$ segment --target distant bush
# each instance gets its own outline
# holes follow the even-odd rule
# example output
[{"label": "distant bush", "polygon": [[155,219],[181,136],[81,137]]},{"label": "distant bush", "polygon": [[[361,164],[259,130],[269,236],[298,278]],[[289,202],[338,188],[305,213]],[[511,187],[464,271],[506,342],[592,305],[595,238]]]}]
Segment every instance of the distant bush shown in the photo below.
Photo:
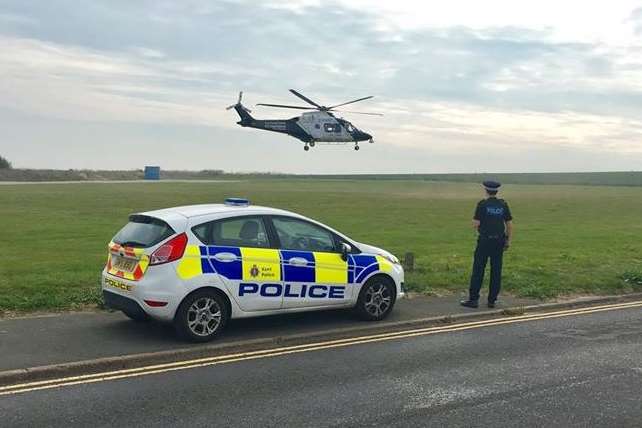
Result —
[{"label": "distant bush", "polygon": [[4,157],[0,156],[0,169],[10,169],[12,168],[12,164],[6,159]]}]

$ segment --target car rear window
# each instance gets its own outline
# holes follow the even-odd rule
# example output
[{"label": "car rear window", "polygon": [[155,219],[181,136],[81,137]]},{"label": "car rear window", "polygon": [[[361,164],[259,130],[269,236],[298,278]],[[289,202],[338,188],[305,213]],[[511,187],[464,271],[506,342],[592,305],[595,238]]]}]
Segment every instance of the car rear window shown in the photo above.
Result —
[{"label": "car rear window", "polygon": [[173,235],[175,232],[167,223],[157,218],[140,215],[133,215],[129,217],[129,223],[124,226],[116,235],[113,240],[116,244],[140,248],[145,248],[153,246]]}]

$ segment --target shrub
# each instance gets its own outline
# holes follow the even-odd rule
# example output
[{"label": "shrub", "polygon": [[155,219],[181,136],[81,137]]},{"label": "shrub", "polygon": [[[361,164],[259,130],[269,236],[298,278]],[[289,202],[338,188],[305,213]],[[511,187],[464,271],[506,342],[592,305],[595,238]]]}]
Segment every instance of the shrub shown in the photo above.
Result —
[{"label": "shrub", "polygon": [[4,157],[0,156],[0,169],[11,169],[12,167],[11,163],[6,159]]}]

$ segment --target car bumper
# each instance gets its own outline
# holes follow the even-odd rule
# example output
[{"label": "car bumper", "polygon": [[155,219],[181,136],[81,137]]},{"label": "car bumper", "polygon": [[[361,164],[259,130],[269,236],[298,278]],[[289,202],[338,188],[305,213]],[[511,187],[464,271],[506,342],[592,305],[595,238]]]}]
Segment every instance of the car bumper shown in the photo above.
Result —
[{"label": "car bumper", "polygon": [[118,310],[143,317],[146,313],[138,303],[136,300],[121,295],[107,290],[103,290],[103,297],[104,305],[109,308]]},{"label": "car bumper", "polygon": [[405,285],[405,273],[403,267],[399,264],[393,266],[393,276],[397,285],[397,299],[403,298],[406,294]]},{"label": "car bumper", "polygon": [[[120,310],[137,312],[141,311],[154,318],[163,321],[172,321],[176,310],[177,303],[181,299],[173,293],[155,286],[154,281],[150,281],[151,278],[145,278],[141,281],[130,281],[114,276],[103,270],[102,277],[102,283],[103,297],[105,305],[114,309]],[[154,302],[163,302],[167,304],[163,306],[149,305]]]}]

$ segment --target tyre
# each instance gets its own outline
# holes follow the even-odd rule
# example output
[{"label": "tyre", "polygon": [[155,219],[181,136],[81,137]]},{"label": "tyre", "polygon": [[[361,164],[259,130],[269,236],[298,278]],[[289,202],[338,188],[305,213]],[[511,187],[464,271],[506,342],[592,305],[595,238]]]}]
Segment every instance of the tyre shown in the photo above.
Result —
[{"label": "tyre", "polygon": [[396,288],[393,280],[385,276],[378,275],[371,278],[365,283],[361,290],[355,309],[357,314],[363,319],[370,321],[375,321],[382,320],[390,314],[394,305],[396,297]]},{"label": "tyre", "polygon": [[206,342],[211,340],[215,337],[224,329],[229,317],[228,309],[223,297],[215,291],[211,290],[201,290],[193,293],[185,298],[179,307],[176,314],[174,322],[175,328],[179,336],[186,340],[194,342]]},{"label": "tyre", "polygon": [[122,310],[122,311],[127,317],[136,322],[145,322],[150,321],[151,317],[143,311],[134,311]]}]

